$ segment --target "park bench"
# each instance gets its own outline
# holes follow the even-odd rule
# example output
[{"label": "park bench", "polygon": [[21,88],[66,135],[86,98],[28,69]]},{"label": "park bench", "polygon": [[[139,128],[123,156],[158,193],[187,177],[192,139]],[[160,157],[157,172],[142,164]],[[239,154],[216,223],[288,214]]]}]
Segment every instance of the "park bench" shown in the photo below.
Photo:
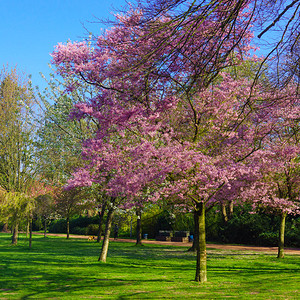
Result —
[{"label": "park bench", "polygon": [[156,240],[159,241],[164,241],[183,242],[189,242],[190,231],[175,231],[174,233],[171,231],[164,230],[160,230],[158,236],[156,236]]},{"label": "park bench", "polygon": [[171,241],[176,242],[189,242],[189,240],[190,232],[188,231],[175,231],[174,235],[171,239]]},{"label": "park bench", "polygon": [[163,230],[159,230],[159,232],[158,237],[157,235],[155,239],[158,241],[171,241],[172,235],[173,237],[173,232],[171,231]]}]

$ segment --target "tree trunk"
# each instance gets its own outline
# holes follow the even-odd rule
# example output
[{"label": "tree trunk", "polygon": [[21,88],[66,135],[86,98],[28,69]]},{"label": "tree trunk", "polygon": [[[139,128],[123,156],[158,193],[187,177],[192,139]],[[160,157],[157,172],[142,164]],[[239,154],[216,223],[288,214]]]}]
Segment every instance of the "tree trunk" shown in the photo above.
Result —
[{"label": "tree trunk", "polygon": [[199,219],[195,210],[193,214],[194,220],[194,234],[192,247],[191,247],[187,250],[190,252],[196,252],[199,244]]},{"label": "tree trunk", "polygon": [[47,220],[48,219],[44,218],[44,238],[48,237],[47,236]]},{"label": "tree trunk", "polygon": [[67,220],[67,239],[69,239],[70,231],[69,217],[68,215]]},{"label": "tree trunk", "polygon": [[141,210],[139,209],[137,209],[136,213],[137,217],[137,221],[136,234],[137,234],[136,237],[136,245],[142,245],[142,237],[141,220]]},{"label": "tree trunk", "polygon": [[229,219],[232,219],[233,215],[234,208],[234,204],[233,201],[230,201],[229,204]]},{"label": "tree trunk", "polygon": [[228,219],[226,207],[226,203],[221,203],[222,212],[223,218],[224,223],[227,223],[228,221]]},{"label": "tree trunk", "polygon": [[18,228],[19,224],[17,222],[13,227],[12,243],[12,244],[16,245],[14,244],[17,244],[18,236]]},{"label": "tree trunk", "polygon": [[109,243],[109,239],[111,230],[111,226],[114,212],[114,207],[110,208],[107,215],[107,219],[106,224],[104,237],[100,254],[98,261],[105,262],[106,262],[107,255]]},{"label": "tree trunk", "polygon": [[3,225],[2,232],[8,232],[8,223],[6,223]]},{"label": "tree trunk", "polygon": [[284,239],[285,229],[286,213],[282,213],[281,218],[280,226],[279,231],[279,236],[278,249],[278,253],[277,258],[284,258]]},{"label": "tree trunk", "polygon": [[132,238],[132,221],[133,217],[131,214],[130,218],[131,216],[130,221],[130,238]]},{"label": "tree trunk", "polygon": [[30,218],[28,218],[27,221],[26,233],[26,237],[27,239],[30,233]]},{"label": "tree trunk", "polygon": [[29,225],[29,248],[33,247],[32,246],[32,218],[30,218]]},{"label": "tree trunk", "polygon": [[101,210],[101,214],[100,212],[98,212],[99,216],[99,224],[97,238],[97,242],[99,243],[101,239],[102,231],[102,227],[105,211],[106,207],[106,203],[103,203]]},{"label": "tree trunk", "polygon": [[197,252],[197,257],[196,272],[195,281],[202,283],[207,282],[207,263],[206,246],[206,242],[205,221],[205,204],[200,202],[197,206],[196,210],[198,222],[199,238]]}]

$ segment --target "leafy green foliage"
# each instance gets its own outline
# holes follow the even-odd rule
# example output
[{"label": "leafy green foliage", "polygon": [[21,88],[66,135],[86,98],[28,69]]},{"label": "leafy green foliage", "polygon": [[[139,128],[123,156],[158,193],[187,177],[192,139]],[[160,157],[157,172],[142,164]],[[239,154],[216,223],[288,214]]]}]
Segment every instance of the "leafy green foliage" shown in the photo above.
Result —
[{"label": "leafy green foliage", "polygon": [[[96,235],[97,233],[98,226],[99,220],[99,216],[91,217],[82,216],[70,218],[70,233],[74,234],[87,235],[85,234],[92,235]],[[67,224],[65,219],[58,219],[60,220],[55,220],[50,224],[49,228],[49,232],[54,233],[66,233]]]},{"label": "leafy green foliage", "polygon": [[[250,245],[265,246],[277,246],[278,242],[278,233],[280,221],[280,216],[272,215],[261,212],[254,214],[248,213],[251,211],[249,207],[245,206],[235,208],[232,218],[225,224],[220,215],[216,213],[216,210],[212,210],[208,215],[207,225],[208,229],[207,232],[208,240],[217,242],[228,243],[246,244]],[[286,232],[285,245],[291,247],[300,247],[300,218],[289,216],[286,222]]]},{"label": "leafy green foliage", "polygon": [[34,107],[34,99],[29,78],[22,75],[15,69],[11,69],[3,68],[0,72],[0,218],[6,222],[10,221],[17,228],[21,218],[29,214],[34,209],[34,204],[31,189],[34,184],[37,169],[34,136],[36,125],[33,121],[32,115],[32,111]]},{"label": "leafy green foliage", "polygon": [[85,101],[87,97],[93,96],[93,87],[83,84],[79,86],[68,95],[65,94],[65,90],[70,82],[56,79],[53,74],[50,74],[50,81],[47,82],[49,86],[41,93],[38,89],[39,100],[39,104],[43,112],[39,119],[42,125],[38,132],[38,145],[40,161],[44,177],[52,181],[64,184],[69,177],[71,172],[80,165],[81,142],[90,136],[90,132],[89,128],[93,127],[93,122],[70,120],[69,115],[73,106],[77,103]]},{"label": "leafy green foliage", "polygon": [[[209,211],[206,216],[207,236],[208,241],[212,242],[250,245],[265,246],[277,246],[278,240],[279,216],[271,215],[262,213],[250,214],[250,208],[246,206],[235,208],[233,217],[225,224],[222,217],[217,207]],[[158,235],[159,230],[182,231],[190,231],[190,235],[194,233],[194,222],[192,213],[180,214],[175,215],[166,210],[158,210],[154,208],[149,210],[142,215],[142,234],[148,234],[148,238],[153,239]],[[82,216],[76,216],[70,220],[70,231],[72,234],[91,235],[96,235],[99,221],[99,216],[92,217]],[[288,247],[300,247],[300,217],[288,217],[286,224],[286,234],[285,245]],[[124,215],[121,223],[116,215],[113,223],[118,223],[119,229],[119,237],[130,237],[130,227],[131,217]],[[63,218],[59,220],[55,220],[51,223],[49,231],[53,233],[66,233],[66,222]],[[136,215],[133,215],[132,226],[132,237],[136,237]]]},{"label": "leafy green foliage", "polygon": [[30,89],[30,83],[28,79],[23,80],[21,76],[16,69],[8,70],[3,68],[0,72],[0,187],[7,192],[16,192],[25,193],[31,184],[35,170],[34,155],[34,143],[33,139],[34,125],[30,113],[33,107],[33,95]]}]

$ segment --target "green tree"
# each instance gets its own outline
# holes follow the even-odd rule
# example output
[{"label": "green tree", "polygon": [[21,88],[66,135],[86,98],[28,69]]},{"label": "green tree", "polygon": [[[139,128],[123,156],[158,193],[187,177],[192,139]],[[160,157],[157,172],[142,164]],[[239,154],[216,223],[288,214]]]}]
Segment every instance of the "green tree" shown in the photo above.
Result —
[{"label": "green tree", "polygon": [[46,237],[47,233],[47,224],[49,221],[49,220],[54,213],[54,199],[52,195],[50,194],[41,194],[37,196],[35,200],[36,202],[36,206],[35,213],[38,217],[42,219],[44,226],[44,237]]},{"label": "green tree", "polygon": [[43,176],[49,180],[58,183],[58,185],[65,184],[70,177],[70,175],[80,164],[81,143],[88,138],[91,132],[89,128],[94,125],[93,120],[85,121],[70,120],[69,116],[73,107],[78,103],[86,101],[87,96],[92,98],[94,87],[87,85],[79,86],[66,96],[65,91],[70,84],[70,80],[61,81],[56,78],[50,73],[50,80],[47,81],[48,87],[42,92],[38,91],[38,100],[42,113],[39,117],[42,125],[38,131],[38,139],[39,159],[42,169]]},{"label": "green tree", "polygon": [[94,200],[90,198],[91,194],[89,193],[89,189],[85,189],[75,188],[68,190],[61,188],[55,193],[55,210],[58,214],[66,219],[67,223],[67,239],[69,239],[70,229],[70,218],[76,214],[79,214],[85,210],[95,206]]},{"label": "green tree", "polygon": [[33,182],[36,171],[36,165],[34,139],[34,131],[35,125],[32,119],[32,112],[34,104],[34,97],[32,92],[29,78],[24,76],[14,69],[3,68],[0,73],[0,184],[3,194],[1,205],[1,209],[2,215],[6,215],[12,224],[13,230],[13,237],[12,242],[17,244],[17,238],[19,223],[24,214],[29,211],[32,203],[31,198],[28,192]]}]

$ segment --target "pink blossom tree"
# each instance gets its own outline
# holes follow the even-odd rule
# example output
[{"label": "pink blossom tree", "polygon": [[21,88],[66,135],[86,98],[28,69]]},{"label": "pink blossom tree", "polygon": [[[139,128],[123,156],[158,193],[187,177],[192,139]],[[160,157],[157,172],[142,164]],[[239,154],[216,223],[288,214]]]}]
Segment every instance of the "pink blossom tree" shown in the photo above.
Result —
[{"label": "pink blossom tree", "polygon": [[251,200],[254,209],[263,209],[268,212],[280,215],[281,220],[280,224],[278,244],[278,258],[284,258],[284,240],[285,222],[287,215],[294,215],[300,213],[300,166],[299,127],[299,118],[300,114],[299,103],[299,97],[295,91],[298,87],[292,86],[285,92],[290,97],[284,97],[277,101],[270,109],[272,127],[272,133],[264,141],[264,145],[261,150],[251,157],[258,167],[257,180],[247,189],[243,191],[244,197]]},{"label": "pink blossom tree", "polygon": [[279,228],[278,251],[278,258],[284,258],[284,242],[285,222],[287,215],[292,215],[299,214],[300,210],[299,201],[300,182],[299,181],[299,147],[292,149],[294,147],[284,147],[284,149],[273,149],[273,152],[269,153],[261,153],[261,155],[265,157],[265,161],[261,164],[260,176],[251,186],[243,192],[243,196],[250,200],[253,206],[254,211],[257,209],[263,210],[270,213],[279,215],[281,219]]},{"label": "pink blossom tree", "polygon": [[[70,185],[90,185],[94,183],[102,185],[105,192],[113,199],[123,199],[118,204],[131,208],[136,198],[142,198],[146,201],[156,201],[161,197],[168,199],[179,199],[181,205],[194,209],[199,235],[197,254],[196,281],[207,282],[206,259],[205,216],[206,209],[219,202],[221,197],[227,197],[235,190],[234,194],[239,193],[247,177],[252,178],[257,171],[255,161],[244,161],[262,147],[262,141],[272,133],[274,123],[268,109],[285,93],[277,94],[266,92],[264,86],[254,86],[251,78],[244,76],[237,78],[230,73],[228,66],[241,66],[251,47],[249,43],[252,36],[247,18],[250,14],[241,9],[236,17],[237,27],[230,27],[213,36],[220,23],[214,20],[219,20],[221,12],[220,7],[202,22],[189,15],[183,23],[164,27],[164,31],[155,31],[155,24],[168,24],[169,17],[158,17],[154,25],[143,25],[143,12],[133,10],[125,15],[116,15],[117,21],[115,26],[97,38],[94,45],[90,47],[84,42],[77,43],[59,44],[52,56],[58,72],[61,76],[76,78],[75,85],[81,80],[95,85],[98,89],[98,95],[87,102],[75,105],[72,116],[79,119],[90,117],[97,121],[98,126],[95,138],[86,141],[83,147],[83,156],[86,161],[85,168],[77,171]],[[177,35],[172,35],[175,26],[181,27]],[[146,192],[151,191],[151,197],[144,197]],[[198,29],[191,35],[190,28]],[[219,47],[213,48],[217,42]]]},{"label": "pink blossom tree", "polygon": [[[227,186],[227,195],[231,187],[238,186],[232,183],[246,174],[251,174],[252,169],[241,162],[244,158],[256,150],[256,142],[264,136],[259,128],[264,126],[263,122],[250,119],[244,121],[243,126],[235,130],[242,119],[247,119],[247,111],[242,100],[248,101],[247,96],[251,85],[243,80],[236,82],[228,74],[224,74],[220,83],[215,85],[213,90],[206,90],[198,94],[193,100],[194,110],[190,109],[180,98],[174,101],[167,110],[158,105],[154,113],[148,116],[146,112],[137,106],[130,113],[126,119],[117,114],[106,121],[94,106],[85,104],[77,105],[73,115],[78,118],[88,114],[94,117],[99,116],[99,124],[106,122],[111,122],[111,127],[104,127],[105,133],[99,128],[98,139],[87,140],[83,149],[83,155],[87,162],[86,169],[78,171],[74,179],[73,184],[77,181],[87,185],[93,182],[104,186],[105,191],[113,197],[125,197],[128,201],[122,205],[129,207],[133,205],[135,198],[142,197],[147,189],[157,191],[149,198],[154,202],[161,196],[168,199],[179,198],[182,205],[187,206],[194,210],[197,217],[199,240],[196,280],[204,282],[206,277],[205,210],[219,201],[217,195]],[[192,123],[195,110],[199,119],[196,127]]]}]

